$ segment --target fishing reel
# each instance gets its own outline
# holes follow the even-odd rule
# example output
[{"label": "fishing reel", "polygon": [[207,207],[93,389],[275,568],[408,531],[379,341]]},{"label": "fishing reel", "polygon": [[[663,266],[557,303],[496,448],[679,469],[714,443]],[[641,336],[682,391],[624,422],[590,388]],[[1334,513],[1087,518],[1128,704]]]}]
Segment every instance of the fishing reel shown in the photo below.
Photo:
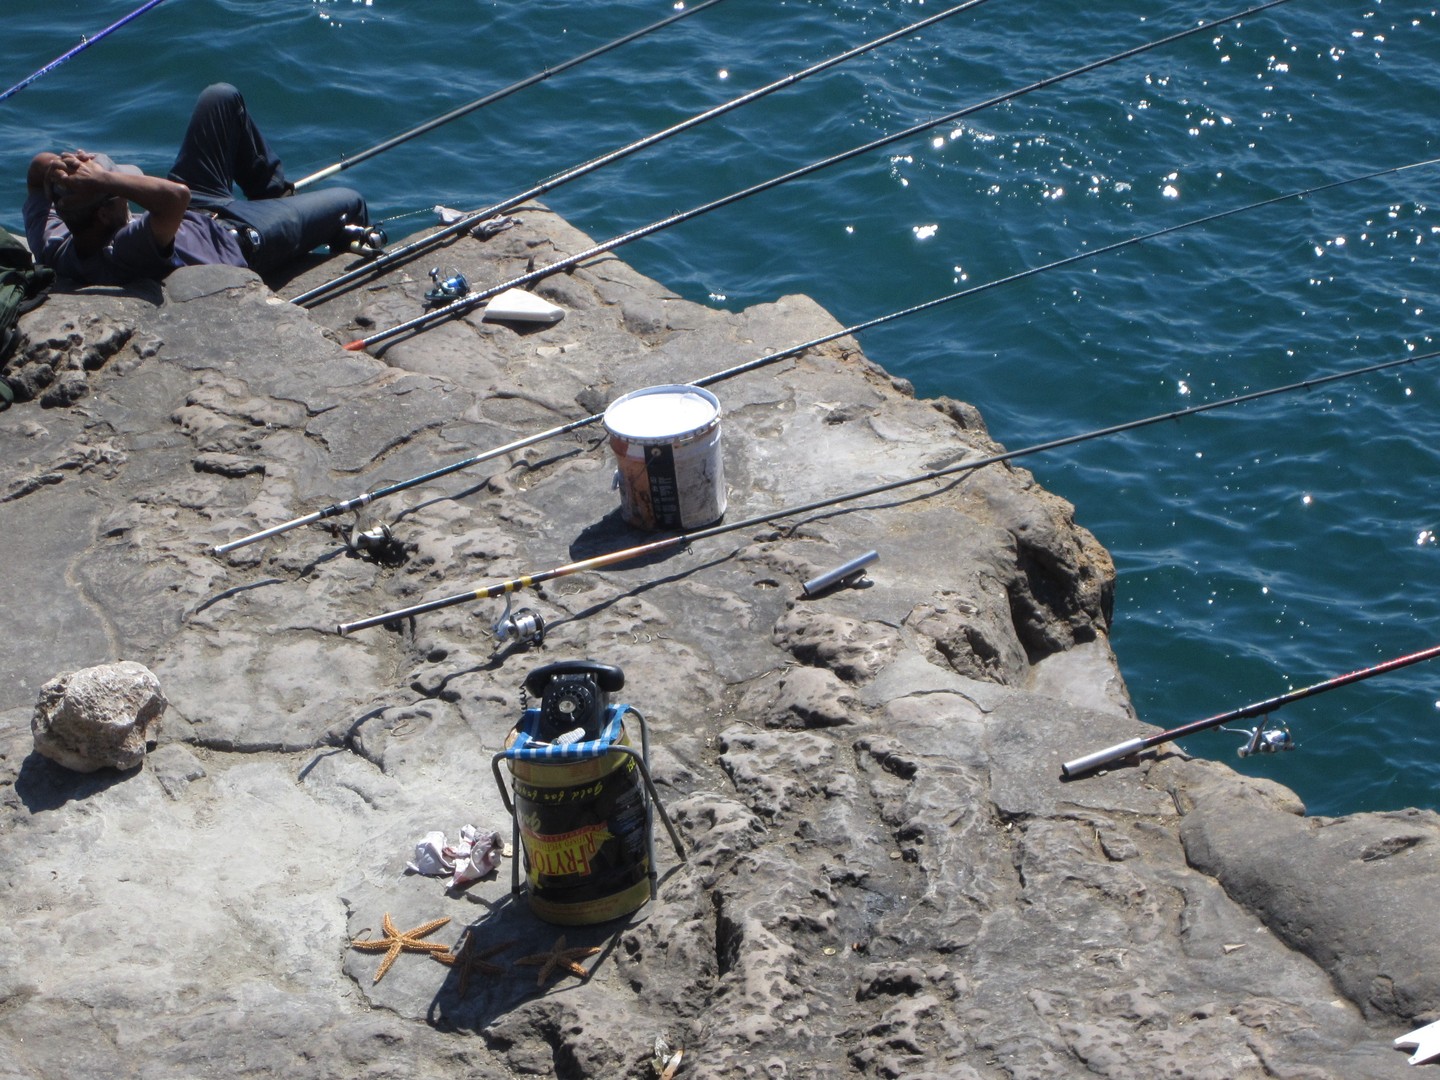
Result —
[{"label": "fishing reel", "polygon": [[522,608],[517,611],[512,611],[512,596],[507,593],[504,611],[491,628],[491,632],[501,646],[512,640],[521,645],[543,645],[546,627],[542,616],[532,609]]},{"label": "fishing reel", "polygon": [[1219,730],[1235,734],[1244,734],[1247,738],[1247,742],[1238,748],[1237,752],[1241,759],[1260,752],[1266,754],[1294,750],[1297,746],[1287,725],[1267,729],[1262,724],[1250,730],[1220,727]]},{"label": "fishing reel", "polygon": [[373,225],[367,226],[346,223],[341,226],[340,237],[331,244],[332,250],[338,248],[365,258],[376,258],[384,253],[384,248],[388,241],[388,236],[382,228]]},{"label": "fishing reel", "polygon": [[470,290],[469,282],[457,268],[441,269],[437,267],[430,270],[429,275],[435,285],[425,293],[425,306],[436,306],[450,303],[468,294]]},{"label": "fishing reel", "polygon": [[404,564],[406,557],[405,543],[395,537],[389,525],[382,521],[372,524],[358,515],[345,537],[348,550],[352,555],[370,559],[384,566],[398,566]]}]

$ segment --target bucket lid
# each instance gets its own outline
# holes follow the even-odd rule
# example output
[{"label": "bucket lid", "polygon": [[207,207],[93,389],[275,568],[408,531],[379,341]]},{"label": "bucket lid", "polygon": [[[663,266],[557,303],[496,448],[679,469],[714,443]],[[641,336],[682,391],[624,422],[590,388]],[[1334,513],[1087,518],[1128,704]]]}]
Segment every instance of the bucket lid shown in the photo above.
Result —
[{"label": "bucket lid", "polygon": [[706,389],[692,385],[666,384],[637,390],[616,399],[604,412],[604,426],[613,435],[641,443],[665,443],[697,433],[719,421],[720,405],[718,399]]}]

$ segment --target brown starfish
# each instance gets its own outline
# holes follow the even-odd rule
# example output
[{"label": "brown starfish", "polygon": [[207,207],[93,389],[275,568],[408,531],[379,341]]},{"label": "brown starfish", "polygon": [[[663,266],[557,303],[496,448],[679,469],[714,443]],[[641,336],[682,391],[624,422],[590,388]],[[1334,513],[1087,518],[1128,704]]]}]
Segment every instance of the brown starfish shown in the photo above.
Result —
[{"label": "brown starfish", "polygon": [[448,923],[450,917],[442,917],[403,932],[397,931],[388,912],[382,918],[383,938],[374,940],[351,940],[351,947],[367,951],[386,951],[372,982],[378,983],[401,953],[406,950],[433,954],[448,951],[448,946],[437,942],[426,942],[419,939]]},{"label": "brown starfish", "polygon": [[473,928],[466,931],[459,948],[443,952],[432,952],[432,958],[444,964],[458,967],[460,974],[458,993],[462,997],[466,994],[471,974],[476,971],[486,975],[499,976],[507,970],[504,966],[488,962],[489,958],[512,947],[516,943],[512,940],[489,946],[482,950],[474,948],[476,937]]},{"label": "brown starfish", "polygon": [[535,954],[520,958],[515,962],[520,965],[541,966],[536,981],[536,986],[543,986],[551,974],[560,969],[573,974],[583,979],[588,979],[590,972],[576,961],[581,957],[589,956],[601,951],[599,946],[566,948],[566,937],[562,934],[553,945],[549,953]]}]

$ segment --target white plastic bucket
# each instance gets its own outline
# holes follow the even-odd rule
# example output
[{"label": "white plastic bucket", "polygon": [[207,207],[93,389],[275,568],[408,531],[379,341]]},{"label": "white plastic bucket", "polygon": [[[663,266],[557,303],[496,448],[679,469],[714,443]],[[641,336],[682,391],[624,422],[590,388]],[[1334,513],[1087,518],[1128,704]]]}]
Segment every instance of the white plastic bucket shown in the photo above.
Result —
[{"label": "white plastic bucket", "polygon": [[723,471],[719,400],[707,390],[696,386],[671,384],[640,389],[614,400],[603,416],[617,462],[616,482],[620,490],[622,516],[627,523],[642,529],[693,529],[712,524],[723,516],[727,503]]}]

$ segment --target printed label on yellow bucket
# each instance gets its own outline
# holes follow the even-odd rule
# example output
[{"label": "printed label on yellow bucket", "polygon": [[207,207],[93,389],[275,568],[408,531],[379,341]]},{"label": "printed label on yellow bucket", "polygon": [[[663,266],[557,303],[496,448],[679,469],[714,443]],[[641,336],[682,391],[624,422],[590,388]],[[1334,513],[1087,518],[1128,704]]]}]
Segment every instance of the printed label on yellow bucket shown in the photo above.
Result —
[{"label": "printed label on yellow bucket", "polygon": [[605,825],[594,825],[557,835],[546,835],[539,832],[540,822],[538,815],[533,815],[529,821],[521,820],[521,831],[529,863],[527,875],[532,886],[537,883],[541,875],[553,878],[589,876],[592,871],[591,861],[605,842],[615,838]]},{"label": "printed label on yellow bucket", "polygon": [[605,412],[604,421],[616,459],[622,516],[627,523],[643,529],[694,529],[715,523],[724,515],[727,499],[724,480],[719,400],[701,387],[675,384],[644,388],[616,399]]}]

